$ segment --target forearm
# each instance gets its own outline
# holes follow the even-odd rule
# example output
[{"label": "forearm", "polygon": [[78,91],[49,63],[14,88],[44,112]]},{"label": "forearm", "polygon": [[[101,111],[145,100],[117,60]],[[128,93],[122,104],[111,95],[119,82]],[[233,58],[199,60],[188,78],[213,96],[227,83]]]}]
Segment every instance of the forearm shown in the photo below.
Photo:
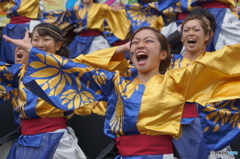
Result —
[{"label": "forearm", "polygon": [[122,73],[128,70],[129,65],[127,61],[124,58],[124,53],[125,51],[129,51],[127,48],[127,44],[125,44],[120,46],[99,50],[98,51],[85,55],[81,55],[72,60],[77,63],[82,63],[95,68],[99,68],[107,70],[112,72],[118,70],[122,72]]}]

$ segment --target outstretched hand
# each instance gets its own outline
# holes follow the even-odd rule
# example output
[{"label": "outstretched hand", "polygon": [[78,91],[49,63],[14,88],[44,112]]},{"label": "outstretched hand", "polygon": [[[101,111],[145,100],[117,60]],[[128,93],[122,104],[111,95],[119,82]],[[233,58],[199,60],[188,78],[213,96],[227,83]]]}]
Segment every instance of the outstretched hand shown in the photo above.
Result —
[{"label": "outstretched hand", "polygon": [[6,41],[10,42],[29,53],[31,48],[32,48],[31,40],[29,36],[29,31],[26,31],[25,33],[25,37],[22,39],[13,39],[5,35],[3,35],[3,37],[5,40]]}]

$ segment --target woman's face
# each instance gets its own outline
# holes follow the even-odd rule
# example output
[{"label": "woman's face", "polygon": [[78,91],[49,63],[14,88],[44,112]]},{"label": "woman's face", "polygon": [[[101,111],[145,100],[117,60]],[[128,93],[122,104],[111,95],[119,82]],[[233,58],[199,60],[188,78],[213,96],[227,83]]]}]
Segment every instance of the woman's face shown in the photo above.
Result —
[{"label": "woman's face", "polygon": [[205,35],[204,33],[204,29],[202,28],[200,20],[197,19],[191,20],[184,24],[182,31],[182,37],[181,39],[185,48],[186,53],[190,53],[193,54],[205,51],[206,43],[209,39],[209,34]]},{"label": "woman's face", "polygon": [[41,36],[39,35],[37,30],[35,30],[32,37],[32,43],[33,47],[35,47],[41,50],[43,50],[47,52],[55,54],[60,48],[61,46],[61,42],[56,43],[52,37],[50,36]]},{"label": "woman's face", "polygon": [[157,37],[153,31],[148,29],[143,29],[145,30],[142,30],[137,33],[136,34],[131,42],[131,46],[130,50],[131,54],[131,59],[133,63],[139,72],[146,73],[152,71],[159,73],[159,69],[160,61],[166,58],[166,53],[165,51],[161,51],[161,46],[157,38]]},{"label": "woman's face", "polygon": [[15,51],[15,63],[23,64],[27,64],[28,63],[29,53],[28,53],[22,49],[18,47],[17,47]]}]

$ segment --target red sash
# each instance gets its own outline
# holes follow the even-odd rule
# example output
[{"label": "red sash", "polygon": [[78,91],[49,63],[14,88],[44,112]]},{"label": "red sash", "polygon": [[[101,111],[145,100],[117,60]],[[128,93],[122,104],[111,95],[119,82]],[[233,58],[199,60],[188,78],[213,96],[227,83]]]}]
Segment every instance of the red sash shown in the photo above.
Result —
[{"label": "red sash", "polygon": [[186,12],[184,13],[178,13],[177,16],[177,20],[182,20],[186,18],[186,17],[189,13],[190,12]]},{"label": "red sash", "polygon": [[79,33],[79,36],[86,37],[93,36],[97,36],[101,35],[101,32],[99,30],[95,29],[91,29],[89,30],[83,31]]},{"label": "red sash", "polygon": [[205,8],[230,8],[229,4],[221,2],[213,1],[215,2],[203,2],[201,6]]},{"label": "red sash", "polygon": [[196,108],[196,104],[191,103],[187,103],[184,105],[182,118],[187,118],[198,117],[198,113]]},{"label": "red sash", "polygon": [[10,18],[10,22],[8,23],[13,24],[22,24],[30,22],[32,19],[24,17],[16,16],[18,17],[12,17]]},{"label": "red sash", "polygon": [[41,133],[51,132],[57,130],[57,129],[61,129],[66,128],[67,121],[66,120],[64,117],[50,117],[48,118],[41,118],[33,119],[21,120],[21,135],[33,135]]},{"label": "red sash", "polygon": [[169,154],[173,153],[172,141],[172,137],[168,135],[152,135],[136,134],[138,135],[134,135],[122,136],[115,139],[117,150],[118,148],[118,154],[122,156],[127,156],[146,155],[152,155],[165,154]]}]

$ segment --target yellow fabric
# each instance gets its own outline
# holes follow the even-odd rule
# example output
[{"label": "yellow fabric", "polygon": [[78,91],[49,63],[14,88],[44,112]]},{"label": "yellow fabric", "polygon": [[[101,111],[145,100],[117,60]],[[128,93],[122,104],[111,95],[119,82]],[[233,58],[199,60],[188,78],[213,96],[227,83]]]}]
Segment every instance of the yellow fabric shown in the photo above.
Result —
[{"label": "yellow fabric", "polygon": [[0,7],[3,12],[7,12],[10,8],[10,3],[6,1],[2,2],[0,2]]},{"label": "yellow fabric", "polygon": [[40,0],[22,0],[21,4],[17,12],[18,12],[18,15],[21,16],[27,17],[33,19],[37,19],[39,14],[40,8],[40,3],[39,5]]},{"label": "yellow fabric", "polygon": [[[40,3],[39,5],[40,0],[20,0],[20,6],[18,7],[16,13],[17,11],[18,16],[26,17],[32,19],[37,19],[39,14],[40,8]],[[16,6],[15,0],[10,0],[7,2],[0,3],[0,8],[2,8],[2,10],[6,12],[6,11],[10,10],[15,6]]]},{"label": "yellow fabric", "polygon": [[170,69],[181,68],[186,67],[191,64],[193,63],[187,58],[183,57],[182,59],[177,59],[174,63],[173,65],[172,63],[172,67],[171,65]]},{"label": "yellow fabric", "polygon": [[102,4],[94,3],[93,4],[88,10],[83,9],[79,9],[78,5],[74,7],[74,9],[78,17],[82,19],[85,15],[87,10],[88,14],[87,21],[87,29],[97,29],[100,31],[104,31],[103,23],[105,18],[110,28],[116,37],[117,37],[121,40],[125,40],[130,30],[130,22],[127,17],[125,10],[120,10],[116,12],[112,11],[110,7],[106,4]]},{"label": "yellow fabric", "polygon": [[121,40],[125,40],[129,33],[130,29],[130,22],[126,14],[125,10],[120,10],[116,12],[112,11],[111,7],[105,4],[103,4],[101,8],[102,11],[103,9],[103,13],[104,13],[102,18],[105,18],[110,28],[116,37],[117,37]]},{"label": "yellow fabric", "polygon": [[164,22],[162,16],[159,16],[156,21],[155,21],[152,23],[151,23],[150,27],[152,27],[159,31],[160,32],[164,25]]},{"label": "yellow fabric", "polygon": [[[93,53],[85,55],[80,55],[72,60],[77,63],[82,63],[86,65],[95,67],[96,68],[101,68],[112,72],[118,70],[122,71],[120,72],[125,72],[127,71],[129,66],[128,62],[124,59],[124,55],[123,54],[115,55],[114,54],[117,47],[110,47],[112,48],[102,49],[104,50],[99,50]],[[81,115],[89,115],[93,113],[100,115],[105,115],[107,106],[107,103],[103,101],[99,101],[99,102],[93,109],[93,104],[95,103],[92,103],[88,105],[74,110],[76,114]]]},{"label": "yellow fabric", "polygon": [[93,108],[94,103],[89,104],[83,107],[78,108],[74,110],[75,114],[79,115],[83,115],[83,116],[92,114],[93,113],[103,116],[105,115],[107,106],[107,103],[103,101],[99,101],[99,103],[94,107]]},{"label": "yellow fabric", "polygon": [[[178,122],[181,117],[182,109],[185,102],[196,102],[202,105],[206,105],[207,103],[218,102],[223,100],[227,100],[236,99],[240,97],[240,91],[237,87],[240,83],[240,70],[239,72],[240,65],[239,61],[240,57],[239,51],[240,47],[240,43],[230,46],[226,46],[221,50],[211,53],[207,53],[202,57],[193,62],[193,64],[187,67],[180,69],[176,69],[168,71],[165,76],[158,75],[159,83],[163,83],[158,87],[153,86],[149,92],[149,94],[155,95],[157,91],[162,95],[154,98],[159,99],[164,106],[165,102],[166,107],[161,110],[158,108],[155,109],[151,107],[157,100],[151,100],[144,102],[147,106],[146,108],[142,107],[140,114],[139,113],[138,129],[144,131],[151,127],[151,133],[154,129],[157,133],[159,121],[161,123],[161,131],[167,132],[170,131],[174,132],[173,128],[178,126]],[[146,85],[152,85],[151,80]],[[233,54],[228,54],[231,52],[236,52]],[[172,120],[168,118],[171,116]],[[176,105],[173,107],[171,106]]]},{"label": "yellow fabric", "polygon": [[122,71],[120,72],[125,72],[127,71],[129,67],[129,63],[124,59],[124,54],[114,55],[115,51],[117,47],[110,47],[112,48],[102,49],[104,50],[99,50],[93,53],[85,55],[80,55],[72,60],[77,63],[82,63],[86,65],[107,70],[112,72],[118,70]]}]

